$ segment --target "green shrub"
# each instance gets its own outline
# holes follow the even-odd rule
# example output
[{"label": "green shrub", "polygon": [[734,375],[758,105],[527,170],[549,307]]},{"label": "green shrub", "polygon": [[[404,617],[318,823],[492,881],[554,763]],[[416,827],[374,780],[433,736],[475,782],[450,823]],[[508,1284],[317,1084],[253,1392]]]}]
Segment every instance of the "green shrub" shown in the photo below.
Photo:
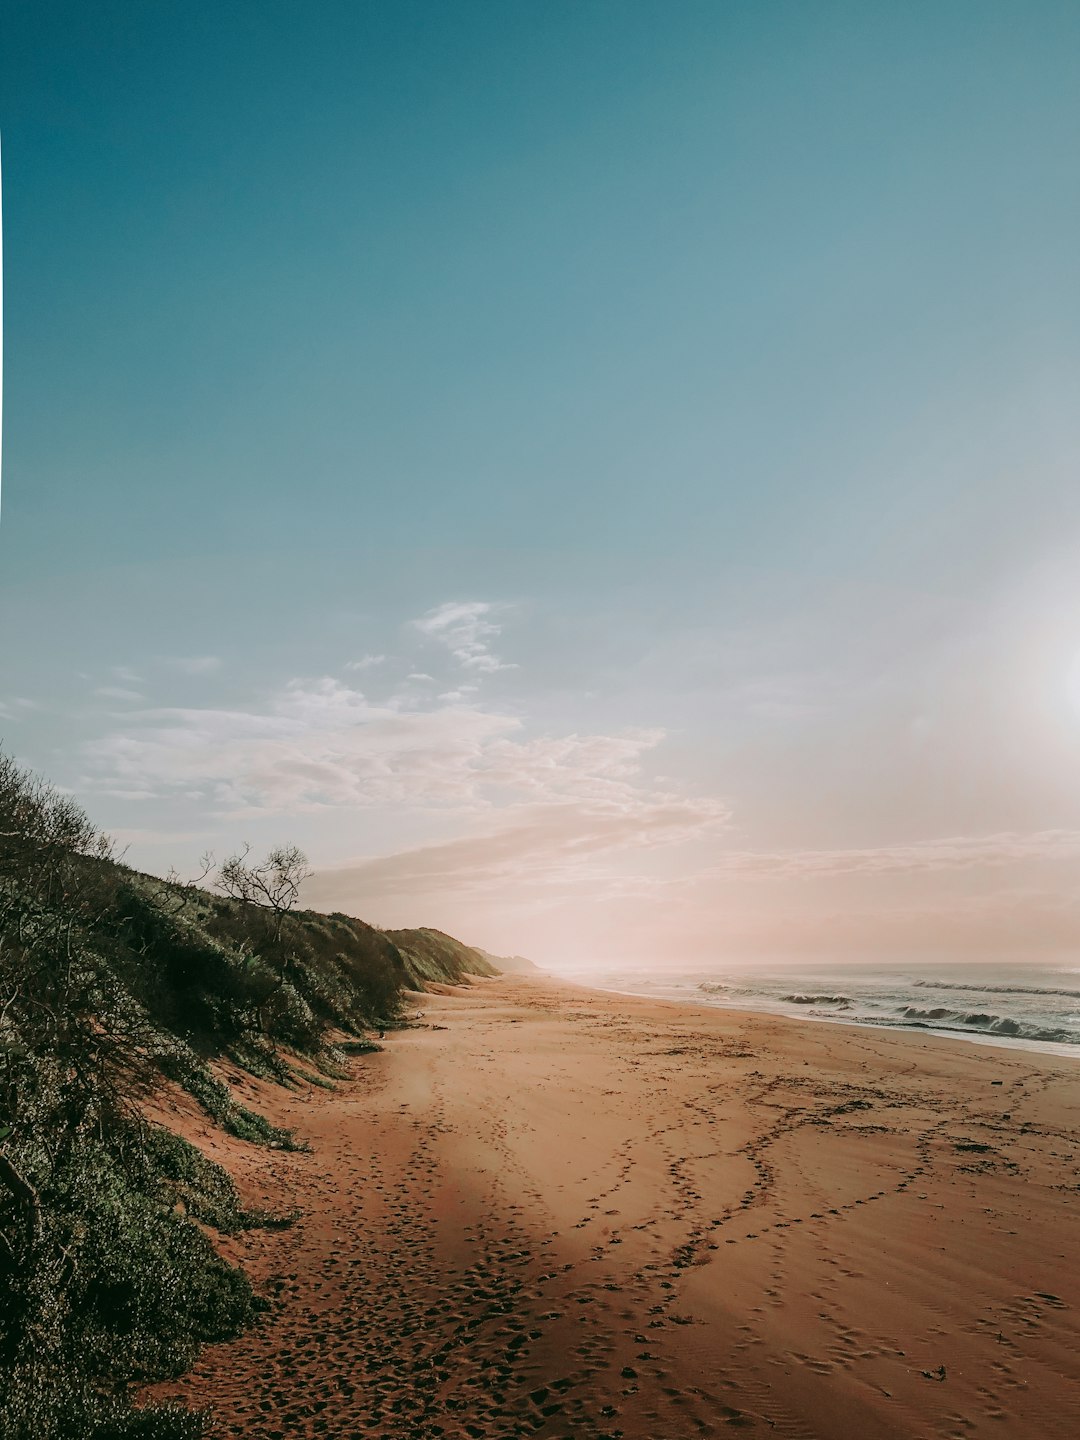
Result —
[{"label": "green shrub", "polygon": [[288,1224],[290,1219],[245,1211],[230,1178],[192,1145],[141,1118],[140,1103],[164,1079],[180,1084],[223,1129],[248,1142],[297,1149],[293,1136],[237,1102],[211,1067],[221,1057],[279,1084],[327,1084],[345,1074],[346,1053],[370,1049],[369,1032],[398,1022],[402,987],[428,979],[452,980],[478,968],[478,953],[434,931],[383,932],[350,917],[294,911],[270,915],[258,905],[140,874],[114,860],[110,845],[78,807],[0,754],[0,1266],[0,1440],[193,1440],[206,1432],[206,1418],[172,1407],[131,1408],[130,1387],[184,1372],[203,1344],[236,1336],[261,1308],[244,1273],[220,1258],[202,1225],[229,1232],[255,1224]]},{"label": "green shrub", "polygon": [[0,1381],[0,1435],[5,1440],[201,1440],[209,1431],[209,1418],[205,1412],[195,1412],[173,1405],[133,1409],[125,1395],[104,1395],[76,1376],[58,1376],[54,1369],[38,1364],[19,1364]]}]

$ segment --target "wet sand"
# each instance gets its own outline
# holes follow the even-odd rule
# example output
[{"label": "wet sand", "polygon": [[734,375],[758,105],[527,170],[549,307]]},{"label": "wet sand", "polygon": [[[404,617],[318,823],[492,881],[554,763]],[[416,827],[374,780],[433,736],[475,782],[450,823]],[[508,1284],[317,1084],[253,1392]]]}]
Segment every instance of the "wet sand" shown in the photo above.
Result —
[{"label": "wet sand", "polygon": [[920,1437],[1077,1437],[1080,1427],[1080,1064],[1063,1059],[930,1037],[679,1006],[509,977],[418,1002],[420,1026],[388,1036],[383,1052],[360,1058],[337,1092],[288,1093],[245,1081],[238,1094],[312,1143],[312,1154],[256,1151],[195,1123],[196,1139],[234,1172],[248,1202],[304,1210],[292,1230],[252,1233],[223,1242],[273,1304],[258,1326],[235,1343],[210,1348],[190,1375],[153,1393],[215,1408],[217,1434],[262,1440],[521,1436],[663,1440],[745,1431],[818,1440],[916,1440]]}]

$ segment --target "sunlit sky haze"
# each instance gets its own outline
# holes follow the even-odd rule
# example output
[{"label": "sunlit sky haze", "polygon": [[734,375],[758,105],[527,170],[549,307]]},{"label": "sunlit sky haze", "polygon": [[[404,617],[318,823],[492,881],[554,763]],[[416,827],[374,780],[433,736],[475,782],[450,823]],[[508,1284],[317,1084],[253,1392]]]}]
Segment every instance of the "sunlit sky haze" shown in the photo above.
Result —
[{"label": "sunlit sky haze", "polygon": [[800,958],[1074,959],[1080,943],[1080,10],[1074,4],[518,3],[60,3],[8,0],[0,9],[5,245],[4,511],[0,535],[0,733],[8,750],[76,793],[140,868],[192,872],[202,850],[297,841],[317,866],[307,899],[387,925],[432,923],[486,947],[555,965],[676,967]]}]

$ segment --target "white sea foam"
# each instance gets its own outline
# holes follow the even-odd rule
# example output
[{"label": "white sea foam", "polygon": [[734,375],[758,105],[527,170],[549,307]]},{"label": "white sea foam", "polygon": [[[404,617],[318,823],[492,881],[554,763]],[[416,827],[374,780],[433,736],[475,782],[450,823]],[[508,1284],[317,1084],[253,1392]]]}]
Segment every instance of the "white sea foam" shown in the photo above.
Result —
[{"label": "white sea foam", "polygon": [[1046,1051],[1080,1058],[1080,990],[1060,982],[1080,972],[1074,968],[993,964],[984,965],[843,965],[782,969],[744,967],[692,973],[637,972],[579,975],[584,982],[601,988],[708,1006],[759,1010],[817,1020],[939,1032],[987,1043]]}]

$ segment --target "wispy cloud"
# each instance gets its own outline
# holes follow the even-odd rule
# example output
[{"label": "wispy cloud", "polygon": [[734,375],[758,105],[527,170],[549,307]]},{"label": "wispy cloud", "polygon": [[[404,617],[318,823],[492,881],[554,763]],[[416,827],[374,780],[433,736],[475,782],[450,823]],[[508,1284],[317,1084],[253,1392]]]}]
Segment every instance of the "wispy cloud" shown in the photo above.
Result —
[{"label": "wispy cloud", "polygon": [[645,848],[668,847],[720,831],[729,819],[724,803],[687,796],[648,777],[644,763],[665,737],[659,729],[634,729],[612,734],[528,735],[523,720],[459,701],[378,704],[335,679],[292,682],[259,710],[145,709],[125,717],[124,727],[85,747],[85,786],[116,795],[184,800],[198,793],[200,815],[292,815],[334,807],[424,815],[436,809],[454,815],[458,837],[446,843],[358,862],[314,881],[310,901],[356,904],[367,891],[406,894],[419,888],[499,886],[514,879],[536,891],[599,889],[613,880],[609,863],[620,854]]},{"label": "wispy cloud", "polygon": [[903,844],[861,848],[781,851],[729,851],[702,878],[764,878],[793,879],[851,875],[877,875],[919,871],[955,871],[1039,861],[1080,860],[1080,831],[1056,829],[1028,833],[1003,832],[980,836],[961,836],[937,838]]},{"label": "wispy cloud", "polygon": [[170,667],[190,676],[212,674],[221,669],[223,663],[221,658],[213,655],[203,655],[199,656],[170,657],[166,662]]},{"label": "wispy cloud", "polygon": [[368,654],[347,662],[344,666],[345,670],[362,672],[385,663],[388,658],[385,654]]},{"label": "wispy cloud", "polygon": [[611,863],[622,853],[676,846],[723,829],[730,815],[721,802],[655,793],[616,783],[604,799],[587,796],[558,803],[541,803],[513,807],[497,824],[481,833],[319,872],[308,882],[308,903],[354,909],[412,896],[418,901],[450,892],[457,896],[510,890],[515,896],[588,892],[590,899],[640,890],[640,882],[614,870]]},{"label": "wispy cloud", "polygon": [[439,805],[461,803],[471,791],[465,783],[472,759],[491,736],[513,727],[514,722],[496,716],[413,710],[369,703],[362,694],[332,679],[313,682],[293,682],[259,711],[183,708],[143,710],[129,716],[124,728],[89,744],[84,751],[91,768],[88,778],[172,795],[196,785],[206,789],[217,809],[283,812],[325,806],[412,802]]},{"label": "wispy cloud", "polygon": [[517,667],[502,660],[492,652],[490,643],[502,633],[502,626],[493,617],[504,608],[482,601],[447,602],[432,609],[413,623],[422,633],[444,645],[464,668],[480,673],[490,673]]},{"label": "wispy cloud", "polygon": [[292,682],[257,711],[210,708],[137,709],[126,716],[124,726],[84,746],[87,786],[177,797],[199,788],[219,811],[285,813],[321,807],[394,805],[424,809],[449,807],[474,816],[519,805],[570,802],[631,815],[646,793],[651,806],[659,800],[640,779],[642,757],[663,739],[660,731],[628,731],[612,735],[525,737],[523,720],[466,703],[389,701],[379,704],[334,678]]},{"label": "wispy cloud", "polygon": [[143,692],[122,686],[105,685],[97,687],[94,693],[101,698],[127,702],[140,702],[145,698]]},{"label": "wispy cloud", "polygon": [[134,845],[153,847],[167,847],[172,851],[177,845],[203,841],[204,837],[203,832],[196,830],[185,831],[181,830],[128,827],[117,827],[111,833],[111,838],[120,845],[126,847]]},{"label": "wispy cloud", "polygon": [[39,708],[36,702],[24,697],[16,697],[8,701],[0,703],[0,718],[13,720],[19,718],[20,712],[24,715]]}]

